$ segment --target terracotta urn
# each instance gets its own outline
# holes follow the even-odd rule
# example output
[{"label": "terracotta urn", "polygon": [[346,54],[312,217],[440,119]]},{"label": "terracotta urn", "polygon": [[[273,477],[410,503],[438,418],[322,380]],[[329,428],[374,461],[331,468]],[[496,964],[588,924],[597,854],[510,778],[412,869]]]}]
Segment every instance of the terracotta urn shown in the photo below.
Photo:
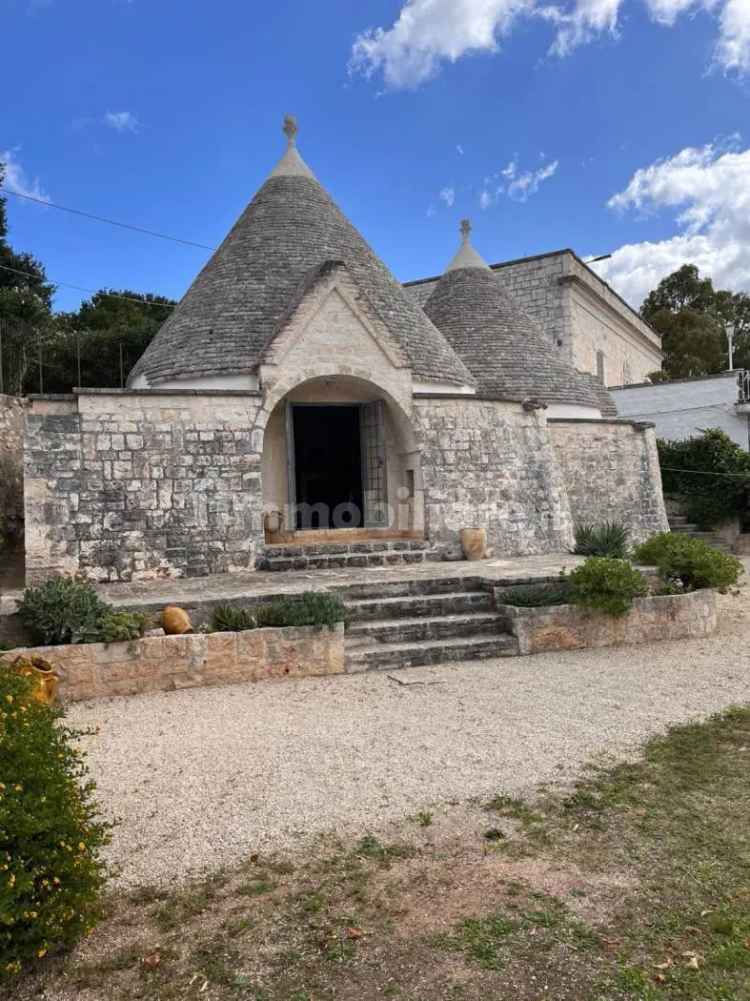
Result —
[{"label": "terracotta urn", "polygon": [[163,630],[168,635],[181,635],[192,631],[192,624],[189,616],[183,609],[177,606],[167,606],[163,611],[161,615],[161,622]]},{"label": "terracotta urn", "polygon": [[3,665],[15,673],[32,679],[32,697],[37,701],[46,705],[50,705],[55,702],[59,678],[51,663],[38,655],[28,656],[20,655],[11,661],[5,661]]},{"label": "terracotta urn", "polygon": [[465,528],[460,531],[460,539],[464,557],[467,561],[477,561],[485,559],[488,554],[487,549],[486,530],[482,528]]}]

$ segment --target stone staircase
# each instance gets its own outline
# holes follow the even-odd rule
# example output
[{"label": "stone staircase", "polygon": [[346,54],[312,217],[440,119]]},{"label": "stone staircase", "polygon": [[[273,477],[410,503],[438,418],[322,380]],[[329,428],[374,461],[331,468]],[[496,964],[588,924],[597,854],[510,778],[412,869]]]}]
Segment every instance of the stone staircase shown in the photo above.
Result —
[{"label": "stone staircase", "polygon": [[712,547],[726,553],[732,553],[732,547],[721,536],[716,533],[708,531],[700,531],[697,525],[690,523],[685,515],[668,513],[670,532],[684,534],[702,540]]},{"label": "stone staircase", "polygon": [[258,569],[277,571],[296,571],[310,569],[339,569],[417,564],[430,560],[437,561],[441,559],[440,553],[427,542],[419,540],[385,540],[378,541],[335,543],[266,545],[264,554],[258,561]]},{"label": "stone staircase", "polygon": [[393,669],[402,667],[518,655],[516,639],[502,631],[491,591],[483,588],[476,578],[439,578],[355,585],[341,592],[349,615],[346,634],[346,658],[348,672]]}]

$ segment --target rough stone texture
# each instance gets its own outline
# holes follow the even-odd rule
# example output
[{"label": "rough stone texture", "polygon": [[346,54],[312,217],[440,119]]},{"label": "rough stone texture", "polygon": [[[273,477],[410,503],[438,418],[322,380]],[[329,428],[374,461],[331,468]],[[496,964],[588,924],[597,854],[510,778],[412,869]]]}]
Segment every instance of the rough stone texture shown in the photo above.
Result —
[{"label": "rough stone texture", "polygon": [[260,469],[264,418],[260,399],[252,394],[204,393],[197,395],[169,393],[85,393],[67,403],[36,402],[27,422],[26,482],[27,544],[27,580],[32,581],[62,572],[80,572],[93,580],[110,581],[229,572],[254,566],[257,548],[263,541]]},{"label": "rough stone texture", "polygon": [[639,543],[655,533],[669,530],[662,489],[655,434],[652,426],[621,421],[549,420],[551,440],[561,468],[574,523],[599,524],[607,520],[621,522],[629,528],[631,543]]},{"label": "rough stone texture", "polygon": [[502,589],[496,589],[499,617],[503,627],[517,638],[520,655],[551,651],[579,649],[711,636],[717,626],[716,594],[711,590],[696,591],[685,595],[666,595],[636,599],[631,610],[623,616],[615,617],[588,611],[572,605],[526,608],[502,604]]},{"label": "rough stone texture", "polygon": [[0,395],[0,479],[0,502],[6,506],[0,518],[0,537],[5,529],[10,535],[19,534],[22,528],[23,516],[23,436],[24,414],[22,401],[15,397]]},{"label": "rough stone texture", "polygon": [[[538,324],[567,361],[583,372],[597,374],[597,351],[603,351],[605,385],[619,385],[625,382],[637,382],[661,366],[660,338],[615,292],[569,249],[497,264],[492,267],[500,284]],[[437,279],[406,284],[406,289],[423,308],[434,288]]]},{"label": "rough stone texture", "polygon": [[180,636],[147,637],[127,643],[76,645],[17,649],[5,655],[37,654],[49,661],[61,677],[59,690],[61,701],[68,702],[104,697],[264,680],[272,678],[317,676],[344,673],[344,623],[331,628],[305,627],[267,628],[238,633],[191,634]]},{"label": "rough stone texture", "polygon": [[567,550],[573,544],[572,521],[560,469],[547,432],[547,424],[541,412],[526,413],[519,405],[467,399],[444,399],[436,398],[415,400],[414,417],[422,443],[422,469],[426,531],[430,541],[443,547],[448,556],[460,557],[459,531],[464,528],[486,528],[489,548],[497,555],[524,555]]},{"label": "rough stone texture", "polygon": [[455,353],[320,185],[314,178],[301,176],[272,176],[265,182],[133,369],[129,384],[142,375],[153,385],[170,379],[254,371],[293,308],[332,262],[343,262],[372,309],[381,316],[408,358],[415,375],[456,385],[472,384],[473,378]]}]

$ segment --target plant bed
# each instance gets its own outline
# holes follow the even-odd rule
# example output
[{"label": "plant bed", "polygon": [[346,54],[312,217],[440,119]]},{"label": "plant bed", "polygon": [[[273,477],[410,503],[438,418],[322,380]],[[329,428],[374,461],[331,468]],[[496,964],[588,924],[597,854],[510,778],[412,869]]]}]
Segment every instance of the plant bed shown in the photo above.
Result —
[{"label": "plant bed", "polygon": [[554,650],[580,649],[709,636],[716,630],[717,612],[715,592],[708,588],[683,594],[665,595],[636,598],[629,610],[622,615],[614,616],[570,604],[524,607],[502,603],[503,588],[495,588],[495,595],[502,628],[517,638],[520,654],[524,655]]},{"label": "plant bed", "polygon": [[338,623],[332,626],[303,626],[258,628],[243,632],[221,632],[145,637],[126,642],[74,644],[17,649],[1,655],[2,659],[10,661],[20,654],[40,656],[50,662],[60,678],[59,692],[61,700],[68,702],[94,698],[265,680],[271,678],[316,676],[344,673],[344,624]]}]

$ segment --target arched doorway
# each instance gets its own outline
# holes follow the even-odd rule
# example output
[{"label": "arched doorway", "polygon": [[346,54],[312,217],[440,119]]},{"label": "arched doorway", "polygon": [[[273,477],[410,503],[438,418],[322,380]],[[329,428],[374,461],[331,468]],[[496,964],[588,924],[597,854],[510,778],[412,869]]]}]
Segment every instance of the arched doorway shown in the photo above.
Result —
[{"label": "arched doorway", "polygon": [[372,382],[351,376],[336,375],[311,379],[293,388],[274,406],[265,429],[262,469],[264,509],[266,513],[266,542],[279,542],[313,538],[313,533],[324,534],[326,539],[388,537],[423,538],[423,519],[419,454],[411,422],[401,406],[387,393]]}]

